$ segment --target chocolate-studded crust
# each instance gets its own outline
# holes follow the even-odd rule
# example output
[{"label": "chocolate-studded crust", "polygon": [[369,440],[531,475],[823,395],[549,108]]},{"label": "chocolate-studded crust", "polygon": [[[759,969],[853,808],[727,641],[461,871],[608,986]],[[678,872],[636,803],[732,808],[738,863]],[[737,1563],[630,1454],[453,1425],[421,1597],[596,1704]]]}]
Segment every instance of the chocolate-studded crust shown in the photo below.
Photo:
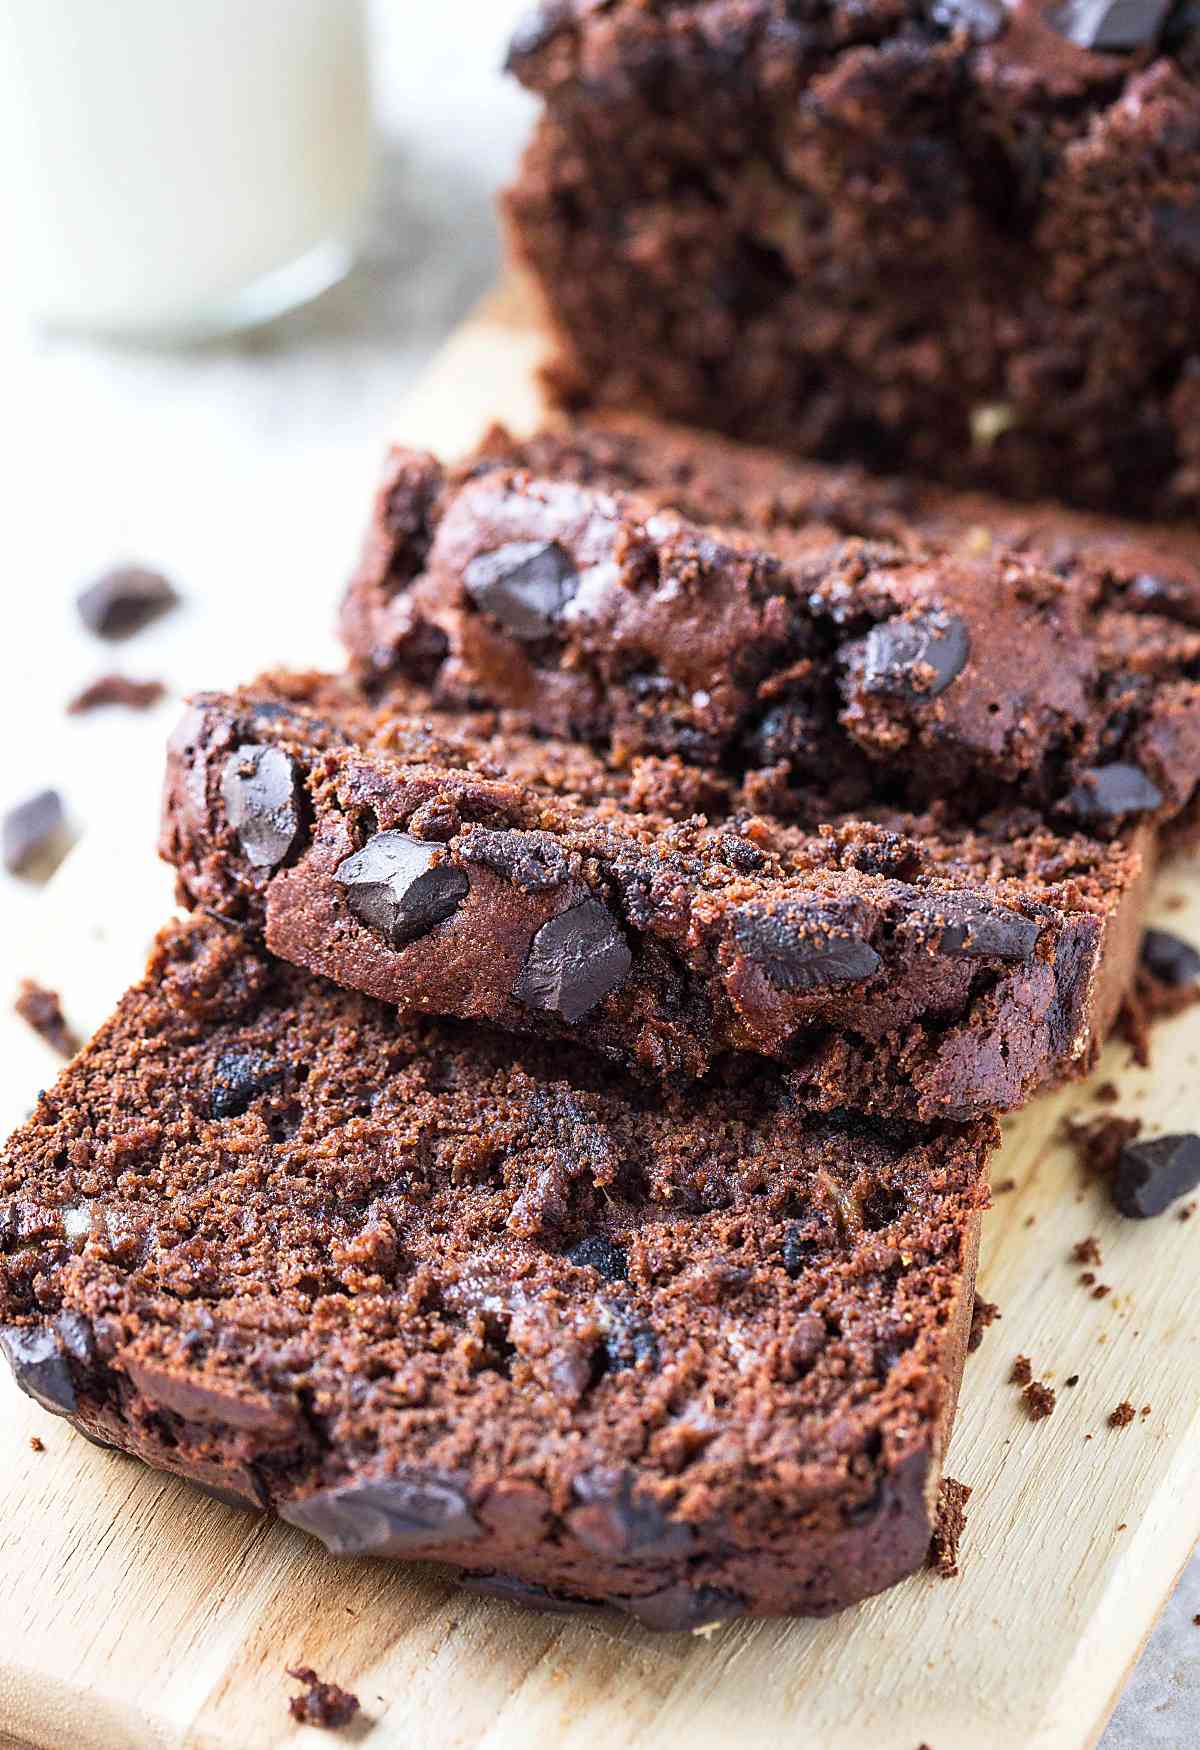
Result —
[{"label": "chocolate-studded crust", "polygon": [[542,733],[584,738],[620,762],[641,754],[679,757],[742,777],[752,807],[820,817],[812,798],[846,809],[881,800],[913,808],[937,798],[969,819],[1013,801],[1036,808],[1060,827],[1106,833],[1144,819],[1189,821],[1200,780],[1200,537],[1031,507],[1027,512],[994,501],[789,463],[757,450],[636,422],[552,429],[522,443],[494,431],[476,454],[451,470],[404,450],[392,455],[342,622],[347,643],[367,682],[400,671],[430,684],[444,703],[516,708]]},{"label": "chocolate-studded crust", "polygon": [[[423,696],[397,688],[373,708],[342,680],[278,675],[240,694],[196,698],[170,745],[161,849],[178,870],[180,899],[250,928],[284,959],[410,1011],[457,1016],[583,1044],[646,1073],[704,1075],[725,1052],[750,1051],[779,1060],[814,1104],[920,1117],[967,1118],[1017,1105],[1038,1085],[1088,1068],[1132,974],[1152,848],[1148,833],[1129,843],[1054,835],[1017,816],[995,820],[985,832],[940,827],[933,817],[836,821],[812,832],[743,810],[710,779],[710,816],[687,816],[705,780],[675,762],[647,762],[621,773],[579,747],[566,749],[561,772],[553,744],[489,720],[419,710]],[[253,1064],[222,1081],[216,1098],[231,1108],[270,1070]]]},{"label": "chocolate-studded crust", "polygon": [[[18,1383],[93,1438],[302,1526],[340,1554],[445,1559],[500,1595],[561,1610],[587,1600],[617,1606],[657,1629],[685,1629],[746,1614],[828,1613],[897,1581],[923,1561],[972,1308],[975,1248],[994,1124],[913,1126],[813,1115],[770,1068],[730,1066],[720,1083],[651,1092],[582,1053],[452,1024],[413,1020],[270,959],[232,928],[198,918],[164,931],[148,972],[0,1154],[0,1332]],[[246,1101],[231,1112],[225,1094],[235,1060],[255,1064]]]},{"label": "chocolate-studded crust", "polygon": [[1195,517],[1200,498],[1200,19],[1193,0],[1151,0],[1125,6],[1080,0],[694,0],[545,0],[513,42],[510,66],[545,108],[507,205],[516,252],[533,271],[560,346],[551,381],[566,400],[635,406],[821,458],[845,457],[1028,497],[1047,493],[1124,513]]}]

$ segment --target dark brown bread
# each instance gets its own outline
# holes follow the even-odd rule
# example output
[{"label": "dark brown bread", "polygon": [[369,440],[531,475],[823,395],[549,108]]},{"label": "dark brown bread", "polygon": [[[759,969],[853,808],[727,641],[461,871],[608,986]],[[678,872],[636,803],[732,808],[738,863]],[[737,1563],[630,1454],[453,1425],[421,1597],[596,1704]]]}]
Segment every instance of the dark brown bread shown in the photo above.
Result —
[{"label": "dark brown bread", "polygon": [[559,393],[652,410],[817,456],[844,456],[1033,497],[1048,491],[1103,508],[1194,517],[1200,502],[1200,14],[1193,0],[1091,5],[1078,0],[741,0],[546,0],[514,42],[510,65],[546,108],[507,204],[517,251],[535,272],[560,341]]},{"label": "dark brown bread", "polygon": [[621,763],[641,752],[680,757],[739,777],[752,808],[816,820],[875,801],[917,809],[934,798],[966,820],[1014,802],[1033,807],[1060,826],[1105,833],[1147,818],[1192,826],[1200,766],[1200,537],[1032,509],[1028,511],[786,462],[763,452],[638,423],[552,430],[524,443],[497,432],[454,470],[405,450],[393,455],[343,619],[345,638],[367,681],[401,671],[431,683],[442,702],[515,707],[542,733],[585,738]]},{"label": "dark brown bread", "polygon": [[1020,1104],[1041,1082],[1083,1072],[1092,1062],[1134,972],[1151,845],[1055,835],[1013,815],[978,830],[942,828],[935,817],[834,821],[813,832],[741,810],[720,783],[673,761],[643,760],[622,772],[581,747],[533,738],[511,719],[434,712],[414,689],[391,691],[374,708],[341,679],[277,674],[238,694],[198,697],[170,744],[161,850],[179,871],[180,900],[249,927],[283,958],[410,1011],[457,1015],[586,1045],[646,1073],[703,1075],[724,1052],[747,1049],[781,1061],[816,1105],[962,1119]]},{"label": "dark brown bread", "polygon": [[469,1571],[479,1588],[555,1610],[607,1601],[655,1628],[689,1628],[743,1614],[831,1612],[897,1580],[923,1562],[969,1326],[977,1233],[993,1125],[914,1127],[812,1116],[763,1065],[687,1091],[643,1092],[584,1054],[443,1023],[410,1021],[260,954],[229,928],[196,919],[163,932],[148,972],[0,1155],[0,1342],[24,1389],[88,1434],[249,1506],[271,1509],[344,1553],[437,1558]]}]

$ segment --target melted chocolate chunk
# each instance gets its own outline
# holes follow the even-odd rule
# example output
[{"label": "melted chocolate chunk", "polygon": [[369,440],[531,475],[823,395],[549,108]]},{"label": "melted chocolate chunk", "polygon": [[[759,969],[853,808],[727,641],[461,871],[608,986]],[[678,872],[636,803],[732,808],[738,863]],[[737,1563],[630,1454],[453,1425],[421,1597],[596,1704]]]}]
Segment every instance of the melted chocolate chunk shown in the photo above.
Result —
[{"label": "melted chocolate chunk", "polygon": [[1049,12],[1048,21],[1060,34],[1080,48],[1103,52],[1129,52],[1153,46],[1157,42],[1172,4],[1172,0],[1066,0],[1065,4]]},{"label": "melted chocolate chunk", "polygon": [[1150,1218],[1160,1214],[1179,1197],[1193,1190],[1200,1182],[1200,1135],[1180,1134],[1127,1142],[1121,1150],[1111,1182],[1113,1200],[1122,1214],[1134,1218]]},{"label": "melted chocolate chunk", "polygon": [[47,1324],[28,1328],[13,1326],[0,1327],[0,1351],[8,1362],[17,1385],[45,1410],[58,1415],[71,1415],[78,1409],[77,1398],[70,1367],[59,1332]]},{"label": "melted chocolate chunk", "polygon": [[1024,961],[1032,954],[1038,941],[1039,929],[1035,922],[1005,907],[964,896],[949,895],[920,900],[898,924],[898,934],[922,941],[940,953],[954,957]]},{"label": "melted chocolate chunk", "polygon": [[464,586],[477,607],[494,617],[508,632],[522,641],[534,641],[547,635],[578,587],[578,578],[569,555],[558,543],[526,541],[506,544],[471,560],[463,571]]},{"label": "melted chocolate chunk", "polygon": [[1141,965],[1160,983],[1177,988],[1193,983],[1200,975],[1200,954],[1192,945],[1167,930],[1147,928],[1143,935],[1140,953]]},{"label": "melted chocolate chunk", "polygon": [[510,1574],[495,1572],[464,1575],[460,1581],[461,1589],[474,1594],[496,1598],[544,1613],[561,1615],[594,1614],[603,1607],[593,1602],[548,1589]]},{"label": "melted chocolate chunk", "polygon": [[222,1120],[243,1115],[255,1099],[279,1085],[285,1072],[262,1053],[230,1050],[221,1054],[216,1063],[210,1097],[210,1113],[213,1119]]},{"label": "melted chocolate chunk", "polygon": [[573,1484],[575,1497],[582,1505],[571,1510],[567,1519],[576,1538],[595,1553],[608,1557],[622,1558],[633,1555],[679,1556],[690,1550],[696,1538],[690,1526],[669,1518],[653,1501],[634,1492],[631,1472],[602,1469],[580,1475]]},{"label": "melted chocolate chunk", "polygon": [[482,864],[527,893],[550,891],[566,882],[570,876],[567,857],[555,839],[548,834],[536,832],[497,831],[475,826],[464,835],[459,847],[459,854],[464,860]]},{"label": "melted chocolate chunk", "polygon": [[573,1025],[624,982],[632,965],[632,954],[615,919],[599,901],[590,897],[547,922],[536,932],[524,965],[513,988],[513,995],[527,1006],[559,1015]]},{"label": "melted chocolate chunk", "polygon": [[424,936],[455,913],[470,888],[466,872],[443,860],[439,848],[400,831],[387,831],[370,838],[364,848],[339,864],[334,879],[346,889],[349,907],[361,921],[380,932],[396,948]]},{"label": "melted chocolate chunk", "polygon": [[1102,823],[1116,820],[1125,815],[1153,811],[1163,802],[1162,793],[1136,765],[1119,762],[1083,771],[1066,798],[1066,806],[1080,821]]},{"label": "melted chocolate chunk", "polygon": [[290,757],[276,746],[242,744],[227,759],[222,770],[221,792],[228,820],[250,865],[267,870],[281,863],[291,849],[299,829],[296,770]]},{"label": "melted chocolate chunk", "polygon": [[67,847],[64,805],[58,791],[49,789],[38,793],[11,809],[4,817],[2,837],[4,867],[10,874],[23,875],[35,874],[48,875],[61,859]]},{"label": "melted chocolate chunk", "polygon": [[634,1598],[613,1598],[612,1602],[625,1612],[634,1616],[646,1627],[662,1632],[689,1632],[735,1619],[745,1614],[746,1602],[740,1595],[731,1591],[704,1585],[692,1586],[680,1582],[650,1594]]},{"label": "melted chocolate chunk", "polygon": [[382,1480],[349,1484],[294,1501],[280,1503],[278,1511],[282,1518],[319,1538],[336,1555],[398,1555],[435,1545],[471,1541],[482,1533],[460,1489],[445,1480],[415,1472]]},{"label": "melted chocolate chunk", "polygon": [[783,992],[804,992],[868,979],[881,966],[879,955],[856,927],[857,919],[819,903],[788,902],[771,912],[744,910],[735,916],[734,937],[743,955],[758,965],[769,981]]},{"label": "melted chocolate chunk", "polygon": [[962,673],[970,656],[970,638],[966,624],[957,616],[935,611],[908,619],[899,618],[874,626],[864,642],[863,685],[868,692],[889,694],[916,700],[937,698]]},{"label": "melted chocolate chunk", "polygon": [[178,602],[178,594],[165,576],[143,567],[128,565],[113,568],[100,576],[78,595],[76,605],[85,626],[95,635],[110,640],[123,639],[140,630]]},{"label": "melted chocolate chunk", "polygon": [[580,1241],[568,1251],[567,1257],[576,1266],[593,1268],[608,1282],[625,1281],[628,1275],[628,1263],[626,1251],[601,1235],[592,1235]]}]

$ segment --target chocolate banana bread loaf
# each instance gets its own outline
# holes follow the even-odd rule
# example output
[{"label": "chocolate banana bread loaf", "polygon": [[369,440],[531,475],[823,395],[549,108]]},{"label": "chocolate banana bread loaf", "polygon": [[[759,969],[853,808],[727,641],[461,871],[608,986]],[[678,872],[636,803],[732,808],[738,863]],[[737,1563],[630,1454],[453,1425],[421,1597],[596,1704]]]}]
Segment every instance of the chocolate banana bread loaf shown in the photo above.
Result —
[{"label": "chocolate banana bread loaf", "polygon": [[738,776],[752,807],[802,818],[882,802],[913,809],[937,798],[966,820],[1015,803],[1032,806],[1060,828],[1105,832],[1148,818],[1191,827],[1200,775],[1200,536],[1136,530],[1112,521],[1030,512],[788,463],[764,453],[638,425],[549,432],[523,444],[498,431],[456,469],[402,449],[393,454],[342,620],[346,640],[367,682],[401,671],[428,682],[443,702],[516,707],[539,732],[588,739],[620,763],[638,752],[673,755]]},{"label": "chocolate banana bread loaf", "polygon": [[555,378],[564,397],[649,409],[822,458],[847,457],[1023,495],[1055,495],[1127,514],[1195,515],[1200,505],[1200,9],[1187,0],[610,0],[547,0],[516,36],[509,64],[545,109],[507,204],[516,252],[533,269],[561,347]]},{"label": "chocolate banana bread loaf", "polygon": [[467,1571],[478,1588],[554,1610],[607,1602],[660,1629],[686,1629],[747,1614],[831,1612],[900,1579],[922,1562],[969,1329],[975,1252],[993,1124],[916,1126],[812,1115],[762,1062],[686,1090],[644,1091],[588,1054],[454,1024],[411,1020],[267,957],[234,930],[199,918],[163,932],[147,974],[0,1153],[0,1344],[24,1390],[94,1438],[305,1529],[340,1554],[438,1558]]},{"label": "chocolate banana bread loaf", "polygon": [[577,745],[562,747],[486,717],[421,711],[421,695],[396,689],[372,708],[343,679],[278,675],[235,695],[200,695],[171,741],[161,848],[178,870],[180,899],[248,927],[285,959],[410,1011],[485,1019],[511,1030],[576,1041],[647,1072],[704,1075],[722,1054],[743,1049],[781,1060],[814,1106],[961,1119],[1020,1104],[1040,1083],[1087,1070],[1133,974],[1152,851],[1150,832],[1114,842],[1054,834],[1015,814],[974,829],[940,827],[936,816],[832,821],[812,831],[742,810],[719,782],[673,761],[646,759],[621,772]]}]

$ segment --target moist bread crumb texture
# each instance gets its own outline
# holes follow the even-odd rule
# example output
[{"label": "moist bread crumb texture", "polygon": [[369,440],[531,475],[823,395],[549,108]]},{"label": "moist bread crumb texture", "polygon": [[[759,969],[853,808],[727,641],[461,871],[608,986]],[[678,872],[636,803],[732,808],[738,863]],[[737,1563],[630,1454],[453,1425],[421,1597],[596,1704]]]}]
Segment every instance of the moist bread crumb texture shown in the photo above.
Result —
[{"label": "moist bread crumb texture", "polygon": [[195,920],[163,932],[149,970],[0,1156],[0,1342],[24,1389],[87,1433],[251,1507],[272,1509],[342,1553],[437,1557],[469,1571],[482,1589],[559,1609],[604,1600],[659,1628],[688,1628],[746,1613],[826,1613],[890,1584],[923,1561],[970,1320],[976,1238],[994,1126],[906,1125],[813,1115],[770,1069],[652,1096],[583,1054],[444,1023],[412,1021],[272,960],[217,923]]}]

